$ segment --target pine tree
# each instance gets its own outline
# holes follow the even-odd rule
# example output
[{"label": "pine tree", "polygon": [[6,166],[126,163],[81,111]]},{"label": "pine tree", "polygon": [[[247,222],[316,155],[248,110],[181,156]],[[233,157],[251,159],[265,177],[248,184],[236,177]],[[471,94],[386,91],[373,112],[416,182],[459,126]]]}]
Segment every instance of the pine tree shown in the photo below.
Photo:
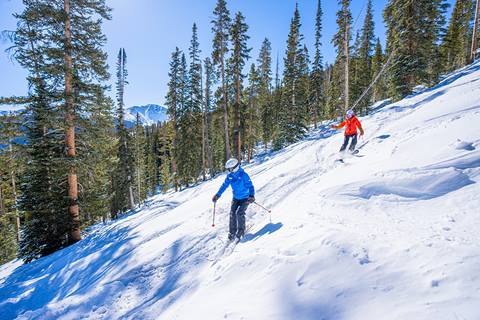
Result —
[{"label": "pine tree", "polygon": [[178,114],[180,107],[181,93],[181,57],[182,53],[177,47],[171,56],[169,76],[168,89],[166,97],[167,113],[172,124],[173,134],[173,146],[171,158],[172,171],[174,178],[175,189],[177,192],[178,188],[177,172],[178,170],[177,165],[178,125]]},{"label": "pine tree", "polygon": [[298,100],[301,107],[301,114],[297,117],[297,121],[304,123],[306,126],[313,121],[313,109],[311,99],[312,98],[310,76],[310,61],[308,49],[304,43],[301,53],[299,57],[299,77],[298,96]]},{"label": "pine tree", "polygon": [[[352,18],[349,7],[350,7],[350,0],[338,0],[338,2],[341,6],[341,8],[337,13],[337,20],[338,30],[332,41],[336,48],[337,54],[334,70],[334,74],[333,76],[337,82],[335,86],[339,88],[343,86],[343,89],[340,97],[345,101],[341,111],[338,105],[336,110],[337,116],[340,111],[345,112],[350,106],[350,94],[349,90],[350,86],[349,73],[350,46],[351,32]],[[337,97],[332,97],[333,101],[337,100]]]},{"label": "pine tree", "polygon": [[65,119],[66,125],[65,140],[67,156],[70,161],[68,176],[68,195],[70,200],[69,211],[72,222],[72,229],[70,233],[70,241],[75,242],[81,240],[80,227],[80,223],[78,199],[78,189],[77,168],[74,161],[77,155],[75,136],[75,105],[73,89],[73,79],[72,40],[70,0],[64,0],[65,25],[64,30],[64,35],[65,41],[63,53],[64,57],[65,105]]},{"label": "pine tree", "polygon": [[[191,182],[196,182],[202,169],[202,143],[201,139],[202,135],[202,89],[201,85],[202,77],[202,73],[201,62],[199,57],[200,53],[196,25],[193,24],[191,44],[189,50],[190,66],[187,72],[186,65],[182,67],[185,72],[185,77],[181,80],[185,88],[185,96],[187,100],[183,103],[178,121],[178,144],[177,149],[179,156],[178,160],[179,174],[184,184],[188,185]],[[181,64],[186,63],[183,56]]]},{"label": "pine tree", "polygon": [[124,123],[124,99],[125,85],[128,84],[126,79],[128,74],[126,67],[126,54],[124,49],[120,49],[118,54],[117,67],[117,79],[116,83],[117,99],[117,128],[118,142],[117,151],[118,163],[114,175],[114,194],[112,206],[112,213],[115,217],[118,212],[124,212],[133,208],[135,204],[134,201],[133,184],[134,176],[134,160],[132,150],[132,146],[131,137]]},{"label": "pine tree", "polygon": [[231,157],[228,114],[228,92],[226,74],[226,55],[228,51],[229,32],[231,23],[230,14],[226,6],[226,0],[218,0],[216,7],[213,13],[215,17],[212,21],[212,31],[214,35],[212,57],[213,62],[218,68],[218,72],[220,75],[223,107],[224,127],[225,158],[227,159]]},{"label": "pine tree", "polygon": [[350,94],[350,101],[352,101],[352,105],[361,95],[361,90],[359,72],[360,62],[360,58],[361,40],[360,31],[357,30],[354,44],[351,51],[350,58],[349,68],[350,82],[349,90]]},{"label": "pine tree", "polygon": [[15,257],[20,239],[20,231],[22,214],[18,208],[18,197],[19,193],[18,182],[18,177],[24,170],[27,159],[22,147],[15,142],[21,135],[21,127],[23,115],[12,112],[4,115],[0,115],[0,147],[0,177],[0,264],[9,261]]},{"label": "pine tree", "polygon": [[60,184],[65,183],[64,174],[65,164],[61,162],[63,153],[62,146],[63,138],[59,133],[58,129],[53,129],[56,110],[50,106],[49,96],[44,89],[42,79],[35,79],[37,86],[31,96],[32,102],[28,107],[28,112],[32,120],[26,128],[27,144],[27,152],[29,156],[29,163],[24,174],[21,178],[21,196],[19,200],[20,209],[26,213],[25,222],[22,228],[23,236],[20,241],[19,255],[26,263],[35,259],[52,253],[68,245],[68,235],[70,231],[70,219],[65,213],[69,203],[65,197],[60,196],[66,194]]},{"label": "pine tree", "polygon": [[18,243],[20,239],[20,224],[21,214],[18,209],[18,195],[19,193],[18,178],[24,170],[27,162],[27,156],[24,151],[22,145],[18,143],[18,139],[20,139],[23,133],[21,127],[26,115],[22,113],[11,112],[0,116],[0,147],[0,163],[0,187],[2,190],[2,195],[0,203],[0,211],[11,217],[11,221],[15,223],[16,242]]},{"label": "pine tree", "polygon": [[447,30],[440,49],[442,57],[443,67],[443,72],[449,72],[466,65],[469,59],[471,39],[471,23],[474,16],[473,4],[472,0],[457,0],[454,7]]},{"label": "pine tree", "polygon": [[[372,58],[372,76],[375,77],[380,73],[385,62],[384,56],[382,51],[382,47],[379,38],[377,38],[374,54]],[[383,73],[378,80],[374,84],[372,88],[372,101],[374,102],[382,100],[387,98],[386,93],[386,87],[385,78]]]},{"label": "pine tree", "polygon": [[213,106],[212,87],[216,80],[214,69],[211,60],[207,57],[204,61],[205,78],[204,97],[204,109],[205,135],[205,149],[206,155],[207,165],[210,175],[212,174],[213,162],[212,142],[213,130],[212,120]]},{"label": "pine tree", "polygon": [[230,37],[232,44],[232,52],[229,61],[229,65],[231,69],[230,73],[232,76],[234,92],[234,101],[233,105],[234,115],[233,133],[235,157],[239,160],[243,159],[241,150],[242,144],[242,140],[240,131],[241,113],[243,108],[242,101],[243,81],[245,77],[243,73],[243,68],[246,62],[250,57],[251,48],[248,48],[247,42],[249,38],[247,34],[248,26],[245,22],[245,19],[241,13],[237,12],[234,23],[232,24],[230,32]]},{"label": "pine tree", "polygon": [[[192,87],[191,83],[190,74],[188,70],[185,56],[183,53],[180,60],[179,77],[179,96],[177,114],[178,137],[175,154],[176,152],[178,159],[178,178],[182,184],[188,187],[191,183],[195,182],[199,173],[199,166],[198,164],[201,156],[198,147],[200,143],[196,134],[198,131],[196,126],[197,124],[194,117],[194,113],[192,108],[191,97],[192,93],[190,92]],[[198,146],[192,146],[192,143],[197,143]]]},{"label": "pine tree", "polygon": [[271,54],[271,42],[265,37],[261,47],[259,56],[257,60],[259,77],[258,99],[258,103],[261,115],[262,129],[262,136],[265,149],[267,146],[269,141],[271,141],[273,136],[274,118],[274,112],[272,102],[272,69],[271,65],[272,61]]},{"label": "pine tree", "polygon": [[245,113],[245,141],[247,152],[247,163],[249,163],[253,155],[253,150],[260,136],[261,127],[260,116],[259,100],[260,92],[260,82],[261,84],[260,76],[254,64],[252,64],[250,70],[248,77],[247,97],[247,109]]},{"label": "pine tree", "polygon": [[[363,26],[361,31],[358,61],[358,66],[357,75],[358,79],[357,83],[359,95],[355,98],[359,98],[369,86],[373,79],[372,66],[372,56],[375,43],[373,14],[372,9],[372,1],[368,0],[367,10]],[[359,112],[363,114],[368,113],[368,107],[371,103],[372,97],[371,91],[368,91],[359,102],[357,107]]]},{"label": "pine tree", "polygon": [[474,20],[472,34],[472,38],[471,43],[472,41],[470,52],[469,62],[473,62],[478,52],[478,44],[480,40],[479,26],[480,20],[480,1],[476,0],[474,12]]},{"label": "pine tree", "polygon": [[[20,65],[28,69],[30,89],[27,110],[32,120],[27,128],[27,141],[26,148],[30,162],[22,179],[22,194],[19,200],[19,208],[26,213],[20,252],[20,256],[27,261],[50,253],[80,239],[80,214],[79,205],[83,200],[78,192],[77,173],[83,170],[85,156],[77,146],[88,145],[87,136],[77,136],[93,122],[89,120],[99,96],[104,96],[106,88],[104,83],[108,78],[106,55],[101,49],[106,40],[101,31],[102,20],[110,19],[110,10],[105,4],[105,0],[79,1],[56,1],[39,0],[34,2],[24,1],[25,7],[23,13],[14,15],[18,19],[17,29],[12,35],[14,56]],[[68,198],[66,198],[65,186],[68,186]]]},{"label": "pine tree", "polygon": [[134,152],[135,181],[135,192],[138,204],[142,202],[147,198],[146,163],[146,155],[145,148],[146,144],[145,129],[140,121],[140,117],[137,112],[136,118],[133,141],[134,149],[133,154]]},{"label": "pine tree", "polygon": [[315,53],[311,76],[312,95],[311,99],[312,103],[312,114],[313,122],[316,129],[317,127],[318,119],[324,115],[322,111],[324,100],[323,73],[323,57],[321,51],[322,42],[321,44],[322,20],[321,22],[323,11],[322,13],[321,2],[322,1],[318,0],[317,4],[317,8],[315,24]]},{"label": "pine tree", "polygon": [[427,61],[427,74],[428,72],[427,84],[431,86],[437,83],[443,70],[441,54],[441,40],[445,37],[446,31],[445,25],[446,21],[445,15],[449,5],[445,0],[431,0],[426,3],[427,10],[426,35],[428,45],[427,50],[429,57]]},{"label": "pine tree", "polygon": [[78,175],[82,178],[82,187],[79,191],[79,203],[82,208],[81,215],[82,226],[85,227],[100,221],[105,221],[109,218],[112,199],[111,180],[116,159],[116,146],[115,129],[113,113],[113,100],[102,95],[99,95],[88,119],[79,119],[82,129],[78,131],[77,137],[82,143],[78,145],[79,157]]},{"label": "pine tree", "polygon": [[171,187],[172,181],[171,163],[171,159],[173,143],[173,123],[169,121],[162,125],[159,125],[158,130],[159,143],[158,150],[159,167],[159,171],[161,191],[164,193],[168,191]]},{"label": "pine tree", "polygon": [[279,116],[279,131],[274,144],[275,149],[297,141],[303,137],[306,131],[305,105],[299,91],[301,85],[300,80],[303,75],[302,64],[304,61],[304,54],[302,44],[303,40],[303,36],[300,32],[301,22],[297,4],[291,22],[289,36],[288,36],[286,53],[284,61],[283,92],[281,110]]},{"label": "pine tree", "polygon": [[384,12],[384,16],[387,27],[387,55],[394,51],[391,66],[388,70],[389,92],[396,98],[401,98],[410,93],[414,87],[420,84],[430,84],[436,81],[438,74],[438,65],[437,61],[438,53],[438,44],[443,27],[445,4],[443,0],[421,0],[417,1],[401,0],[390,0]]}]

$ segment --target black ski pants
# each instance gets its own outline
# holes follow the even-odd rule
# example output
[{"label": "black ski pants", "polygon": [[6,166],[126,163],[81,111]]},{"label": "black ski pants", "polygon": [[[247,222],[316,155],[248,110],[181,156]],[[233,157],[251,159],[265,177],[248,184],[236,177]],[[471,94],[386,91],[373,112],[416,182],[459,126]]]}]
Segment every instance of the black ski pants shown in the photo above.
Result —
[{"label": "black ski pants", "polygon": [[249,204],[248,199],[249,198],[240,200],[234,198],[232,201],[230,216],[229,233],[231,236],[235,236],[240,237],[244,235],[245,231],[245,213]]},{"label": "black ski pants", "polygon": [[344,142],[340,149],[340,151],[344,151],[347,147],[350,139],[352,139],[352,141],[349,148],[350,151],[354,151],[357,143],[357,134],[353,134],[355,135],[345,135],[344,140]]}]

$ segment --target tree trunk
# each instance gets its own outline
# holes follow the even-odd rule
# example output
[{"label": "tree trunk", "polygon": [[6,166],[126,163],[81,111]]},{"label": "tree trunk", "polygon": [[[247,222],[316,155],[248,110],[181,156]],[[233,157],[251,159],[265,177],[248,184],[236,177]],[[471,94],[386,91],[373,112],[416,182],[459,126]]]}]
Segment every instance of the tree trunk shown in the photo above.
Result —
[{"label": "tree trunk", "polygon": [[129,205],[130,209],[133,209],[135,207],[134,196],[133,188],[131,184],[131,177],[129,177]]},{"label": "tree trunk", "polygon": [[210,81],[208,73],[206,75],[205,96],[204,113],[203,117],[204,131],[204,137],[205,145],[204,145],[206,157],[207,164],[206,164],[209,170],[211,176],[212,168],[212,156],[209,138],[210,140],[209,133],[211,126],[211,116],[209,112],[210,108],[209,104],[210,98],[209,93],[210,87]]},{"label": "tree trunk", "polygon": [[0,175],[0,216],[1,216],[6,214],[5,210],[4,199],[2,186],[1,181],[2,181],[2,177]]},{"label": "tree trunk", "polygon": [[[15,172],[12,168],[11,174],[11,178],[12,190],[14,201],[15,210],[16,230],[17,239],[17,243],[19,243],[20,239],[20,226],[21,228],[20,222],[20,218],[17,205],[18,204],[18,200],[16,188],[16,183]],[[13,152],[12,148],[12,144],[9,145],[10,150],[11,154]]]},{"label": "tree trunk", "polygon": [[[230,143],[229,136],[228,115],[228,104],[227,87],[225,77],[225,76],[224,60],[222,56],[221,63],[221,75],[222,79],[223,97],[224,120],[225,142],[226,159],[229,159],[231,156]],[[223,55],[223,50],[222,53]]]},{"label": "tree trunk", "polygon": [[[66,114],[65,118],[66,122],[66,137],[65,137],[67,152],[67,158],[72,160],[76,157],[75,136],[75,124],[74,126],[75,115],[74,104],[72,92],[72,59],[71,50],[72,52],[71,35],[70,6],[69,0],[64,0],[64,9],[66,17],[64,34],[65,38],[64,58],[65,68],[65,98]],[[70,201],[69,209],[72,225],[70,235],[70,242],[73,243],[81,240],[80,227],[78,196],[78,185],[75,165],[71,164],[69,169],[68,180],[68,194]]]},{"label": "tree trunk", "polygon": [[477,0],[476,3],[475,11],[475,15],[474,26],[472,36],[472,42],[470,58],[470,62],[474,61],[477,48],[477,36],[479,20],[480,10],[480,0]]},{"label": "tree trunk", "polygon": [[241,90],[240,76],[238,75],[235,77],[237,78],[235,82],[236,89],[235,100],[234,131],[234,141],[236,157],[237,157],[238,161],[241,161],[241,145],[240,122],[241,95],[240,88]]},{"label": "tree trunk", "polygon": [[249,122],[250,120],[250,124],[248,127],[248,148],[247,159],[247,163],[250,163],[252,155],[253,141],[253,132],[252,128],[253,124],[253,107],[252,98],[250,95],[250,102],[249,100],[250,107],[250,117]]},{"label": "tree trunk", "polygon": [[[178,186],[177,177],[176,172],[177,174],[176,152],[177,148],[177,128],[176,109],[175,112],[173,116],[172,122],[174,133],[172,144],[171,166],[172,169],[173,181],[176,193],[178,190]],[[173,103],[176,107],[176,100],[175,98]]]},{"label": "tree trunk", "polygon": [[[316,103],[313,107],[313,115],[314,129],[317,129],[318,115],[318,113],[320,109],[320,105],[319,101],[320,97],[319,98],[318,93],[315,93],[316,97],[315,99]],[[314,90],[318,90],[318,88],[314,88]]]},{"label": "tree trunk", "polygon": [[[203,107],[201,116],[202,126],[201,131],[202,129],[202,177],[204,182],[206,179],[206,104],[202,103]],[[201,90],[200,88],[201,97],[203,94],[203,76],[201,76],[201,82],[200,80],[201,86]],[[201,63],[200,65],[201,75],[203,74],[203,69]]]},{"label": "tree trunk", "polygon": [[345,67],[344,65],[345,71],[345,82],[344,86],[345,94],[345,102],[344,113],[348,110],[349,106],[349,37],[348,37],[350,25],[347,23],[345,30],[344,44],[345,58]]}]

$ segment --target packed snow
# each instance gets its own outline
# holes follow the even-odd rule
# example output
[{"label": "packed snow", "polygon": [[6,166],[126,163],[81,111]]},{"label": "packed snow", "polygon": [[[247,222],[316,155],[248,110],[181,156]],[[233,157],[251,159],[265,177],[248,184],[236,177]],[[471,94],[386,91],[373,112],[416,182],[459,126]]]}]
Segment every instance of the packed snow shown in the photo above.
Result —
[{"label": "packed snow", "polygon": [[369,116],[360,118],[366,133],[364,139],[359,139],[359,156],[344,156],[344,164],[336,161],[344,133],[330,129],[330,123],[325,123],[304,140],[275,153],[262,154],[243,167],[249,173],[256,188],[257,202],[272,210],[272,214],[253,204],[247,209],[247,224],[252,228],[230,254],[221,254],[227,235],[230,190],[217,203],[216,227],[212,227],[212,197],[223,181],[224,175],[176,193],[172,192],[151,198],[144,206],[118,220],[92,228],[89,235],[79,243],[27,265],[14,261],[0,267],[0,319],[335,319],[480,319],[480,64],[476,63],[451,74],[438,85],[395,103],[381,104]]}]

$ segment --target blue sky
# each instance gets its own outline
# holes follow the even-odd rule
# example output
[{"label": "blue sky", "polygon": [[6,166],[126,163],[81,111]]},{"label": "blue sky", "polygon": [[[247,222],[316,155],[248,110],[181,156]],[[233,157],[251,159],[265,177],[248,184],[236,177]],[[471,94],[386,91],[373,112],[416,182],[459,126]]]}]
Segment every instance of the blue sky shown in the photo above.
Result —
[{"label": "blue sky", "polygon": [[[191,36],[192,23],[197,23],[202,54],[202,59],[210,54],[212,40],[211,27],[212,13],[217,0],[107,0],[107,4],[113,8],[113,19],[104,23],[104,31],[108,39],[106,50],[109,55],[109,63],[112,75],[114,75],[115,58],[119,48],[124,47],[127,54],[127,67],[130,76],[125,98],[127,106],[140,105],[151,103],[163,104],[168,80],[168,68],[170,56],[176,45],[187,53]],[[250,37],[249,45],[253,48],[251,60],[248,65],[256,59],[262,41],[267,36],[272,43],[272,51],[274,64],[278,52],[281,65],[282,63],[290,22],[295,6],[296,0],[226,0],[232,16],[238,11],[242,12],[250,28],[248,32]],[[11,45],[3,40],[0,44],[0,96],[23,95],[27,92],[26,72],[19,67],[17,63],[11,61],[4,51]],[[335,57],[335,51],[331,41],[333,35],[336,31],[336,13],[338,9],[337,0],[322,0],[323,16],[322,51],[326,62],[332,62]],[[317,0],[298,0],[302,26],[301,30],[305,37],[305,41],[311,53],[313,53],[315,15]],[[22,10],[22,0],[0,0],[0,30],[15,30],[16,21],[11,15]],[[385,39],[385,30],[382,13],[388,0],[373,0],[375,32],[384,44]],[[361,28],[366,10],[366,0],[353,0],[351,10],[356,29]],[[452,5],[455,0],[448,0]],[[110,82],[114,83],[113,76]]]}]

